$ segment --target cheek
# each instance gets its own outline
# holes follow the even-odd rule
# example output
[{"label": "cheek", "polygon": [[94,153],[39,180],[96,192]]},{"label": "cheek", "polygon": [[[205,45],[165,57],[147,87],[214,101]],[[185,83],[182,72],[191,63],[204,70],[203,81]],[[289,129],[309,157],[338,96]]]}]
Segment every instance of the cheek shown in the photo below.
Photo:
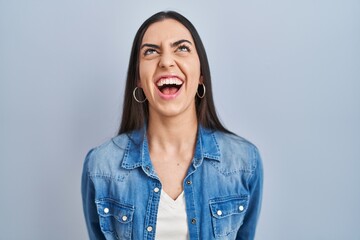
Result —
[{"label": "cheek", "polygon": [[140,81],[143,77],[144,78],[146,71],[147,73],[147,68],[146,64],[145,64],[141,62],[139,64],[139,73]]},{"label": "cheek", "polygon": [[200,77],[200,72],[201,72],[199,60],[197,59],[193,59],[193,60],[185,62],[182,67],[184,71],[185,71],[188,76],[186,76],[192,80],[198,80]]},{"label": "cheek", "polygon": [[197,79],[200,78],[201,73],[200,62],[198,58],[196,58],[198,57],[194,58],[191,64],[193,70],[194,76],[196,76]]},{"label": "cheek", "polygon": [[153,73],[153,71],[150,65],[151,64],[145,63],[140,62],[139,65],[139,72],[140,82],[143,88],[144,87],[146,86],[148,81],[152,79]]}]

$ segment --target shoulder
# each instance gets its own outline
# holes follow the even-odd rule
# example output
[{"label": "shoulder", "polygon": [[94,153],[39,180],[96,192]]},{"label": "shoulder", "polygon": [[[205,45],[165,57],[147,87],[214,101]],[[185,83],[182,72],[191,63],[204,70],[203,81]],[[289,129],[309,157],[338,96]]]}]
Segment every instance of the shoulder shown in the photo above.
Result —
[{"label": "shoulder", "polygon": [[220,149],[226,149],[226,151],[231,151],[231,150],[236,152],[241,151],[247,151],[245,152],[252,151],[258,151],[257,147],[252,143],[246,139],[242,137],[235,134],[227,133],[217,131],[213,133],[215,137]]},{"label": "shoulder", "polygon": [[227,133],[216,131],[214,134],[220,152],[221,160],[221,165],[226,169],[230,169],[238,171],[254,172],[261,163],[261,161],[258,149],[254,144],[244,138],[234,134]]},{"label": "shoulder", "polygon": [[93,175],[102,175],[111,174],[112,170],[118,168],[122,161],[124,155],[127,149],[130,139],[127,134],[122,134],[115,137],[92,149],[87,153],[84,164],[84,170]]}]

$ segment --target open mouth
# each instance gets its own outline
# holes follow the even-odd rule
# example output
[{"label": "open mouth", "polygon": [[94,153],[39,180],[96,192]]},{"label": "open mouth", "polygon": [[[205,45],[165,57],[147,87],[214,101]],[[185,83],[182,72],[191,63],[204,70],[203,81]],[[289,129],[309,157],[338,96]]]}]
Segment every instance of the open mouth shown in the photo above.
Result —
[{"label": "open mouth", "polygon": [[175,77],[170,77],[172,78],[161,78],[156,84],[160,92],[165,95],[171,95],[175,94],[179,91],[183,84],[183,82],[179,79]]}]

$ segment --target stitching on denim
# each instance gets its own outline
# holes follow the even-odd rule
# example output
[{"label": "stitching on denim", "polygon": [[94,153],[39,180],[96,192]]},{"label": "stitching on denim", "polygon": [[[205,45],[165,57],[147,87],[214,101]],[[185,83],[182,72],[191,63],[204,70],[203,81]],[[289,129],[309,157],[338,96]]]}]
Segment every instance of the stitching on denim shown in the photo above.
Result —
[{"label": "stitching on denim", "polygon": [[127,169],[132,169],[142,166],[142,164],[140,163],[136,163],[138,164],[131,164],[133,165],[127,164],[122,164],[123,167]]},{"label": "stitching on denim", "polygon": [[[241,194],[239,195],[233,195],[229,196],[221,197],[214,198],[209,200],[209,206],[211,210],[211,214],[212,212],[213,213],[212,209],[212,205],[215,204],[221,203],[234,200],[241,200],[246,201],[246,210],[240,214],[244,216],[248,207],[249,201],[249,195],[245,194]],[[227,236],[238,230],[240,228],[236,228],[227,232],[221,234],[217,231],[221,230],[220,223],[219,225],[220,221],[225,220],[229,217],[230,217],[236,214],[233,214],[229,215],[224,218],[220,219],[215,218],[212,214],[213,225],[215,236],[216,237],[222,237]],[[242,225],[243,221],[241,224]]]},{"label": "stitching on denim", "polygon": [[205,153],[204,152],[203,157],[206,158],[213,160],[220,160],[220,156],[216,156]]},{"label": "stitching on denim", "polygon": [[258,166],[259,156],[258,150],[254,145],[253,149],[252,164],[252,170],[249,177],[248,176],[248,181],[249,183],[251,179],[252,179],[255,174],[256,170]]},{"label": "stitching on denim", "polygon": [[112,198],[108,197],[105,197],[97,199],[95,201],[96,204],[104,202],[107,202],[118,206],[124,208],[134,211],[135,209],[135,207],[131,204],[123,202],[120,202]]},{"label": "stitching on denim", "polygon": [[195,206],[196,206],[195,204],[194,189],[193,185],[192,183],[190,187],[191,187],[192,194],[193,206],[195,217],[199,223],[195,225],[196,229],[197,236],[200,236],[198,224],[200,224],[198,217],[197,210]]},{"label": "stitching on denim", "polygon": [[127,144],[124,154],[121,164],[122,167],[127,168],[132,166],[126,163],[127,162],[130,150],[131,143],[131,139],[129,139],[127,143]]},{"label": "stitching on denim", "polygon": [[220,197],[216,197],[209,200],[209,204],[218,203],[220,203],[233,200],[235,199],[238,200],[249,200],[249,195],[244,193],[237,195],[232,195]]},{"label": "stitching on denim", "polygon": [[[114,205],[121,208],[125,209],[125,211],[131,211],[132,215],[131,216],[132,220],[126,223],[126,225],[118,225],[127,228],[125,232],[125,233],[127,240],[130,236],[131,238],[131,233],[133,222],[133,217],[135,209],[136,208],[132,205],[124,203],[121,203],[111,198],[103,198],[95,200],[96,205],[97,204],[106,203]],[[104,216],[100,216],[100,224],[101,228],[104,233],[110,234],[117,239],[119,239],[119,237],[116,230],[113,231],[107,230],[106,231],[103,223],[106,221],[111,221],[109,222],[113,223],[112,219],[114,219],[117,221],[113,224],[123,224],[120,220],[116,215],[113,214],[105,217]]]},{"label": "stitching on denim", "polygon": [[217,142],[216,137],[214,133],[212,133],[212,138],[216,146],[218,154],[219,152],[220,154],[220,148]]},{"label": "stitching on denim", "polygon": [[240,172],[248,173],[252,174],[252,170],[247,169],[243,167],[242,168],[230,171],[226,171],[219,168],[219,167],[217,166],[221,164],[217,164],[214,162],[210,162],[210,163],[217,171],[225,176],[227,176]]},{"label": "stitching on denim", "polygon": [[120,176],[114,176],[110,174],[98,173],[92,173],[88,172],[88,175],[93,182],[94,177],[95,178],[101,178],[106,179],[113,180],[121,182],[123,182],[126,177],[130,174],[130,171],[127,171],[124,175]]}]

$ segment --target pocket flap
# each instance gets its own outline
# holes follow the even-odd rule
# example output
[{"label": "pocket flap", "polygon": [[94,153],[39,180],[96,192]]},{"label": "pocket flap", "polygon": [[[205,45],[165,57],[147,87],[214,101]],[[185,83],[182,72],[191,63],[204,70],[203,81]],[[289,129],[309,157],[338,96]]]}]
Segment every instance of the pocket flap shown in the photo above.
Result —
[{"label": "pocket flap", "polygon": [[246,212],[248,205],[248,196],[246,195],[241,195],[239,196],[234,196],[224,197],[212,199],[209,202],[212,215],[214,218],[221,219],[229,216],[235,214],[243,214]]},{"label": "pocket flap", "polygon": [[124,223],[131,222],[133,218],[134,212],[134,206],[127,204],[120,203],[112,199],[106,198],[107,199],[102,199],[96,200],[97,210],[99,215],[103,217],[107,217],[111,216],[113,217],[120,222]]}]

